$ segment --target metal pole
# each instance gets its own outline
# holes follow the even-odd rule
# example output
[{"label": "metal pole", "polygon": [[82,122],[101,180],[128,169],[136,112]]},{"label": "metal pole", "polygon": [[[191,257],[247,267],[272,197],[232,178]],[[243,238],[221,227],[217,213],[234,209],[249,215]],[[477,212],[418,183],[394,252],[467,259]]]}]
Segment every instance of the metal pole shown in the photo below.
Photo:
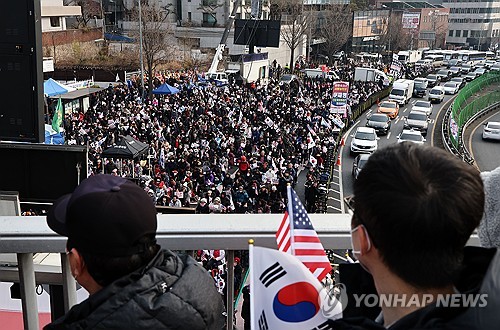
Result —
[{"label": "metal pole", "polygon": [[63,287],[64,305],[64,309],[67,313],[71,307],[76,304],[77,300],[76,293],[76,282],[72,275],[69,262],[68,257],[65,253],[61,253],[61,261],[62,275]]},{"label": "metal pole", "polygon": [[141,86],[142,90],[141,95],[141,103],[143,102],[144,94],[144,73],[143,52],[143,44],[142,23],[142,12],[141,1],[143,0],[139,0],[138,2],[139,14],[139,30],[140,50],[140,56],[141,76],[140,74],[141,80]]},{"label": "metal pole", "polygon": [[23,313],[24,329],[38,329],[39,325],[37,301],[35,282],[35,276],[33,262],[33,253],[18,253],[17,255],[19,271],[19,276],[21,293],[22,307]]},{"label": "metal pole", "polygon": [[227,277],[226,286],[227,292],[226,296],[227,300],[227,321],[226,330],[233,330],[234,318],[234,250],[228,250],[227,253]]}]

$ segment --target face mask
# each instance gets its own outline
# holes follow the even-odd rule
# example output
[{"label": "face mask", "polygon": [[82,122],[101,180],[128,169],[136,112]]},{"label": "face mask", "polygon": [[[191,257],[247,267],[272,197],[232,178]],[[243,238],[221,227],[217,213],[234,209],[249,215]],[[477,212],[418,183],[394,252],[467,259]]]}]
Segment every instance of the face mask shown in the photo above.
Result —
[{"label": "face mask", "polygon": [[359,259],[363,254],[361,250],[356,250],[354,246],[353,238],[353,234],[361,228],[363,229],[368,240],[368,247],[367,252],[370,251],[371,247],[371,241],[365,226],[363,225],[358,225],[358,226],[351,230],[351,243],[352,251],[354,255],[360,264],[363,269],[369,273],[370,273],[366,266],[363,265]]}]

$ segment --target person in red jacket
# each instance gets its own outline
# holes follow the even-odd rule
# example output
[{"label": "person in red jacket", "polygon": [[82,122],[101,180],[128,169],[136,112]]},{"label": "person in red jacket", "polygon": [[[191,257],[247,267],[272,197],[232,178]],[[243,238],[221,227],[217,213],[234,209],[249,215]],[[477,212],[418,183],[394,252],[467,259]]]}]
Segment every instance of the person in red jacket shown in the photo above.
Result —
[{"label": "person in red jacket", "polygon": [[250,167],[250,166],[246,158],[246,156],[242,155],[240,158],[238,166],[239,168],[239,170],[242,176],[246,176]]}]

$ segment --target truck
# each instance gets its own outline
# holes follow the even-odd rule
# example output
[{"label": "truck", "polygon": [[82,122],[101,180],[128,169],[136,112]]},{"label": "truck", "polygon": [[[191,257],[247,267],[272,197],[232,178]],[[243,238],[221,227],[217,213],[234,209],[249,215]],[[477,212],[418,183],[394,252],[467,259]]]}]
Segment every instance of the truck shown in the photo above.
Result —
[{"label": "truck", "polygon": [[331,70],[325,70],[321,68],[317,68],[315,69],[304,69],[304,72],[307,77],[314,78],[323,78],[331,80],[340,80],[339,76],[333,71]]},{"label": "truck", "polygon": [[376,82],[380,81],[381,78],[386,86],[389,82],[389,79],[385,73],[377,69],[365,67],[356,67],[355,69],[354,80],[357,81],[371,81]]},{"label": "truck", "polygon": [[422,59],[422,51],[420,50],[408,50],[406,51],[399,51],[398,54],[398,59],[400,62],[407,63],[415,63],[420,60]]},{"label": "truck", "polygon": [[395,101],[402,105],[407,104],[411,98],[413,94],[414,88],[414,81],[406,79],[399,79],[394,82],[391,92],[389,96],[389,100]]}]

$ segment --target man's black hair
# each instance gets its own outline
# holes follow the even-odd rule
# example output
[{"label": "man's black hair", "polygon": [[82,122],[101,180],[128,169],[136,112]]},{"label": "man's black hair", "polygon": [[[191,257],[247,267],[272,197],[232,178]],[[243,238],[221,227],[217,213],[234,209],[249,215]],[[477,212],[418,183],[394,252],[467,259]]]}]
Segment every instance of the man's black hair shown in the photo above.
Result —
[{"label": "man's black hair", "polygon": [[[136,270],[146,266],[156,255],[160,249],[160,246],[156,243],[155,235],[146,235],[140,238],[136,243],[144,246],[144,252],[122,257],[113,257],[91,254],[85,252],[79,251],[84,261],[89,273],[98,284],[104,287],[112,283],[122,277],[131,273]],[[73,247],[68,244],[67,248],[69,252]]]},{"label": "man's black hair", "polygon": [[395,274],[408,283],[418,288],[438,288],[451,284],[460,268],[463,256],[463,249],[474,229],[478,226],[483,214],[484,200],[483,184],[478,171],[471,166],[438,148],[419,146],[410,142],[391,145],[377,151],[371,156],[354,184],[355,208],[353,219],[353,226],[363,224],[366,228],[374,246],[378,249],[385,263]]}]

